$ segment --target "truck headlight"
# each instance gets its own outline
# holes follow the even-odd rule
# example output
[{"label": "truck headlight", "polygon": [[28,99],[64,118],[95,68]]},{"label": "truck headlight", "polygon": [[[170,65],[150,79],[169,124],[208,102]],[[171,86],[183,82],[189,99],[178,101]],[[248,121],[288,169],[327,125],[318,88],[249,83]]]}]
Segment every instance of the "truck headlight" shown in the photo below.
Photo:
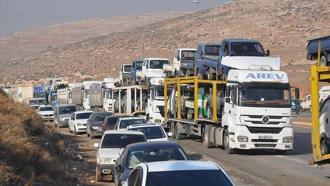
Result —
[{"label": "truck headlight", "polygon": [[283,143],[292,143],[293,141],[293,137],[291,136],[287,136],[283,138]]},{"label": "truck headlight", "polygon": [[248,137],[246,136],[238,136],[237,139],[238,142],[248,142]]}]

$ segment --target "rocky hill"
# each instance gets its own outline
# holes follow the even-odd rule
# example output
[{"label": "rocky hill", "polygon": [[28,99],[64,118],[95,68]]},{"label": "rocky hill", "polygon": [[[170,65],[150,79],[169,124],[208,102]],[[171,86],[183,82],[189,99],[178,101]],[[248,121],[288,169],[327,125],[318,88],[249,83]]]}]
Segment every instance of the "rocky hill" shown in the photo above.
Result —
[{"label": "rocky hill", "polygon": [[13,61],[9,63],[1,64],[0,76],[2,81],[11,81],[16,79],[27,80],[43,78],[56,75],[66,76],[74,80],[79,80],[91,74],[93,61],[96,68],[96,77],[100,79],[107,76],[117,76],[119,66],[124,63],[130,63],[132,59],[149,56],[155,56],[172,58],[175,48],[180,47],[196,47],[198,42],[211,41],[211,22],[213,16],[214,41],[219,41],[224,38],[233,37],[258,39],[263,43],[264,47],[271,50],[271,55],[281,56],[283,69],[288,71],[291,79],[296,84],[307,89],[301,81],[308,81],[308,66],[311,62],[306,60],[306,53],[305,48],[306,40],[315,37],[329,34],[330,25],[325,23],[330,15],[330,10],[326,5],[329,0],[236,0],[234,1],[211,9],[166,20],[133,29],[129,31],[112,33],[107,35],[88,39],[83,41],[57,48],[52,48],[40,53],[18,60]]}]

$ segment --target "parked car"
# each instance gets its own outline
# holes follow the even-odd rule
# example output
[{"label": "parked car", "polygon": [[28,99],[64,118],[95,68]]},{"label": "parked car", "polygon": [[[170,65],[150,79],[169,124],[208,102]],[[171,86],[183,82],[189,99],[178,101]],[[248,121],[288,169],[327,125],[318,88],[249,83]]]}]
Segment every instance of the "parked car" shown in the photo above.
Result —
[{"label": "parked car", "polygon": [[103,133],[102,130],[102,124],[106,116],[110,116],[113,114],[109,112],[95,112],[93,113],[92,113],[87,121],[87,128],[86,132],[87,136],[92,138],[97,137],[101,137]]},{"label": "parked car", "polygon": [[105,117],[104,121],[102,125],[102,131],[104,134],[104,131],[109,130],[113,130],[116,124],[119,119],[119,118],[126,117],[130,117],[126,115],[111,115],[113,116],[109,116]]},{"label": "parked car", "polygon": [[95,142],[94,147],[98,149],[96,153],[97,162],[96,165],[96,181],[102,181],[104,175],[114,174],[114,168],[115,162],[125,147],[129,144],[146,141],[146,139],[143,133],[142,132],[134,131],[120,131],[108,130],[110,131],[105,131],[104,136],[103,134],[100,144]]},{"label": "parked car", "polygon": [[230,178],[222,168],[216,164],[212,162],[196,161],[167,161],[165,162],[161,162],[141,163],[133,170],[128,178],[128,185],[131,186],[199,186],[203,185],[212,186],[230,186],[234,185]]},{"label": "parked car", "polygon": [[131,144],[127,146],[116,162],[115,169],[115,182],[116,186],[125,185],[128,177],[131,171],[139,164],[145,162],[165,161],[174,160],[189,160],[183,148],[176,142],[165,141],[162,142],[144,142]]},{"label": "parked car", "polygon": [[75,133],[73,134],[84,133],[86,132],[87,122],[88,119],[93,112],[94,111],[79,111],[72,113],[71,117],[69,121],[69,131]]},{"label": "parked car", "polygon": [[124,118],[119,118],[114,128],[114,130],[126,130],[127,127],[131,125],[137,124],[141,124],[146,123],[146,120],[142,118],[138,117],[122,117]]},{"label": "parked car", "polygon": [[53,121],[54,119],[54,111],[52,106],[50,105],[40,105],[37,112],[44,121]]},{"label": "parked car", "polygon": [[143,132],[146,137],[148,141],[168,141],[168,137],[170,137],[174,134],[170,133],[166,134],[165,130],[164,129],[161,125],[157,124],[138,124],[134,125],[131,125],[127,127],[127,130],[138,131]]},{"label": "parked car", "polygon": [[77,110],[76,106],[72,104],[62,104],[60,105],[56,105],[54,108],[54,119],[55,127],[67,127],[69,123],[70,118],[72,113],[76,112]]}]

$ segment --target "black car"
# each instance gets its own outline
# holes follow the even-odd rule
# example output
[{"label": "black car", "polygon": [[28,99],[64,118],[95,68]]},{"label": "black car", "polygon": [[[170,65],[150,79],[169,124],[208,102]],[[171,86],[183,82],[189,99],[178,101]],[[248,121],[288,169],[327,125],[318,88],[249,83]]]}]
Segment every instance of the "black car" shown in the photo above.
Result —
[{"label": "black car", "polygon": [[115,169],[115,182],[116,186],[121,186],[123,182],[126,182],[128,177],[130,173],[139,163],[146,162],[166,161],[173,160],[188,160],[188,157],[182,147],[176,142],[165,141],[161,142],[144,142],[131,144],[126,147],[121,155],[116,162]]},{"label": "black car", "polygon": [[102,124],[102,133],[104,133],[104,131],[109,130],[113,130],[119,118],[124,117],[128,117],[130,116],[122,115],[118,115],[114,116],[114,115],[112,116],[106,116]]},{"label": "black car", "polygon": [[87,127],[86,132],[87,136],[92,138],[97,137],[98,137],[102,136],[103,132],[102,131],[102,124],[106,116],[110,116],[113,114],[109,112],[95,112],[91,114],[87,122]]}]

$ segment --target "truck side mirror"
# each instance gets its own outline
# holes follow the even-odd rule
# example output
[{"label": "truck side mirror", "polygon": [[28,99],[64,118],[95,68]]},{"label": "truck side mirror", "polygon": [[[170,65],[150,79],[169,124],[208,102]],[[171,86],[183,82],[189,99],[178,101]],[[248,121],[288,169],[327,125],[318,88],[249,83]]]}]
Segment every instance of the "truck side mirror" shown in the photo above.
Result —
[{"label": "truck side mirror", "polygon": [[122,164],[119,164],[115,166],[116,171],[121,172],[123,171],[123,169],[121,165]]},{"label": "truck side mirror", "polygon": [[299,99],[300,97],[300,92],[299,88],[295,88],[295,99]]},{"label": "truck side mirror", "polygon": [[270,50],[268,48],[266,51],[266,56],[270,56]]}]

